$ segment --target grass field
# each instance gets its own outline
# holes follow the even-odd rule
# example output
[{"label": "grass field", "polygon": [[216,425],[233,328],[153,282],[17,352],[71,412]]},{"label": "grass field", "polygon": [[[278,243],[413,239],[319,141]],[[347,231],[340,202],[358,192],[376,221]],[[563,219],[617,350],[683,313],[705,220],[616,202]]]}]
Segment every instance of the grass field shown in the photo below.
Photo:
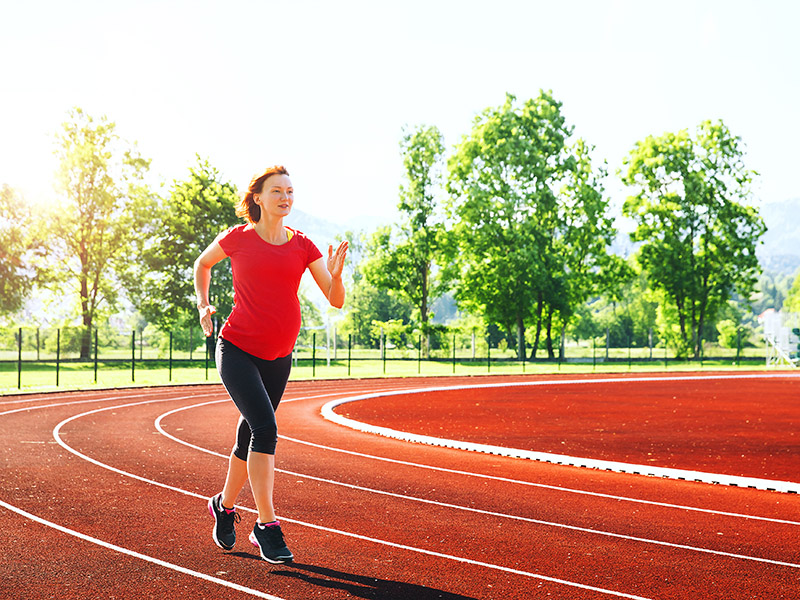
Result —
[{"label": "grass field", "polygon": [[[675,371],[726,370],[765,368],[764,358],[758,357],[742,359],[738,364],[731,358],[696,361],[680,361],[675,359],[631,360],[621,357],[605,362],[603,357],[573,357],[567,362],[521,362],[505,358],[493,359],[489,365],[486,359],[457,358],[455,365],[452,360],[420,361],[408,358],[383,361],[375,358],[358,358],[348,362],[346,358],[328,362],[323,352],[313,365],[310,359],[301,357],[292,368],[292,380],[388,377],[445,376],[454,375],[580,373],[603,372],[607,373]],[[219,379],[212,359],[206,369],[205,360],[185,361],[174,361],[170,372],[169,361],[159,360],[136,362],[132,370],[130,361],[98,361],[95,381],[95,362],[60,362],[57,373],[55,362],[23,362],[21,375],[16,362],[0,362],[0,395],[45,391],[111,388],[141,386],[218,383]]]}]

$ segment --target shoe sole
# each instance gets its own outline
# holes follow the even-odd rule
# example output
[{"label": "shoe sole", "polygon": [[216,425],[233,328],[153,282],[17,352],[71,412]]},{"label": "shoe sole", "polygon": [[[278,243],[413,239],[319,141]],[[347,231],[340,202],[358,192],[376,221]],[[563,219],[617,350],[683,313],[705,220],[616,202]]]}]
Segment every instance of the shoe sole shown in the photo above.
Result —
[{"label": "shoe sole", "polygon": [[212,530],[212,536],[213,540],[217,546],[224,550],[229,551],[233,549],[233,545],[227,546],[220,542],[219,538],[218,540],[216,529],[217,529],[217,518],[212,504],[213,498],[208,501],[208,507],[210,515],[214,518],[215,524],[214,528]]},{"label": "shoe sole", "polygon": [[283,564],[288,563],[293,561],[294,556],[290,554],[289,556],[283,557],[270,558],[265,556],[253,533],[251,533],[249,537],[249,541],[253,544],[254,547],[258,548],[261,558],[271,564]]}]

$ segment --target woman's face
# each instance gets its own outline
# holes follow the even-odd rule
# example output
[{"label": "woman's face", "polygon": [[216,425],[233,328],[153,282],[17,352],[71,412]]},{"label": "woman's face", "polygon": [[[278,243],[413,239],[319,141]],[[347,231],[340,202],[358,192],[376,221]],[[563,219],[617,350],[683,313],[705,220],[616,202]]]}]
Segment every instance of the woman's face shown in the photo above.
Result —
[{"label": "woman's face", "polygon": [[293,203],[293,190],[291,181],[288,175],[278,174],[269,177],[263,182],[261,193],[254,195],[254,200],[262,207],[262,219],[265,213],[277,217],[285,217],[290,213]]}]

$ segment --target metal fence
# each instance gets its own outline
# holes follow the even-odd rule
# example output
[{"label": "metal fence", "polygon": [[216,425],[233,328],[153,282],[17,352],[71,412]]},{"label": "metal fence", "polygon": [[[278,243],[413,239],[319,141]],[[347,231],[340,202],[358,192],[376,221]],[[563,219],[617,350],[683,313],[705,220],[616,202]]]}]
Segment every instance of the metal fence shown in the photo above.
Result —
[{"label": "metal fence", "polygon": [[[192,368],[194,380],[208,380],[215,372],[213,340],[204,337],[199,327],[182,329],[167,333],[150,328],[126,330],[103,323],[99,328],[89,329],[79,326],[57,328],[25,327],[0,327],[0,375],[4,375],[4,388],[23,388],[23,378],[45,378],[49,385],[62,386],[61,375],[64,370],[78,368],[93,375],[95,384],[103,371],[117,371],[116,381],[128,380],[137,383],[137,369],[160,369],[166,372],[166,382],[172,382],[174,370]],[[340,335],[335,328],[303,328],[293,352],[294,366],[311,367],[311,377],[316,377],[318,368],[335,364],[340,365],[342,375],[352,376],[353,366],[360,361],[372,361],[377,375],[387,373],[387,363],[405,362],[406,370],[421,372],[423,363],[451,364],[454,373],[458,364],[491,373],[493,366],[515,363],[523,373],[528,365],[552,364],[554,369],[566,364],[580,363],[594,368],[605,363],[636,365],[645,364],[667,368],[676,361],[687,362],[663,340],[654,339],[646,346],[611,347],[608,335],[588,340],[556,340],[555,355],[549,359],[541,348],[535,358],[518,359],[515,347],[509,347],[503,339],[493,344],[479,332],[440,327],[434,336],[408,335],[393,340],[382,333],[373,345],[353,344],[353,335]],[[692,361],[698,365],[756,366],[766,363],[766,346],[725,348],[707,341],[700,357]]]}]

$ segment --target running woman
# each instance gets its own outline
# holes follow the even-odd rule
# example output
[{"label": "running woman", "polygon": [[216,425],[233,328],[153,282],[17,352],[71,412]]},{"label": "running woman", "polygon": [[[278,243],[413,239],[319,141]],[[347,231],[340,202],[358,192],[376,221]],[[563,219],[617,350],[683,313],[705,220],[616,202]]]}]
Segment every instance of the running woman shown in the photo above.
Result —
[{"label": "running woman", "polygon": [[215,521],[213,541],[224,550],[232,549],[236,538],[234,526],[241,518],[235,509],[235,500],[249,477],[258,512],[258,519],[249,538],[266,561],[276,564],[292,561],[293,557],[285,542],[273,505],[274,472],[277,431],[275,413],[287,383],[291,366],[291,354],[301,326],[300,306],[297,294],[301,277],[307,268],[332,306],[341,308],[345,298],[342,273],[348,247],[346,240],[334,251],[329,245],[327,262],[313,243],[303,233],[283,225],[293,206],[293,189],[287,169],[275,165],[252,179],[247,192],[238,204],[236,214],[247,222],[224,231],[203,251],[194,264],[194,280],[201,326],[207,338],[213,334],[212,314],[217,311],[209,302],[208,295],[212,266],[230,256],[233,276],[234,306],[218,337],[215,356],[217,368],[225,388],[241,414],[223,490],[208,501],[208,508]]}]

